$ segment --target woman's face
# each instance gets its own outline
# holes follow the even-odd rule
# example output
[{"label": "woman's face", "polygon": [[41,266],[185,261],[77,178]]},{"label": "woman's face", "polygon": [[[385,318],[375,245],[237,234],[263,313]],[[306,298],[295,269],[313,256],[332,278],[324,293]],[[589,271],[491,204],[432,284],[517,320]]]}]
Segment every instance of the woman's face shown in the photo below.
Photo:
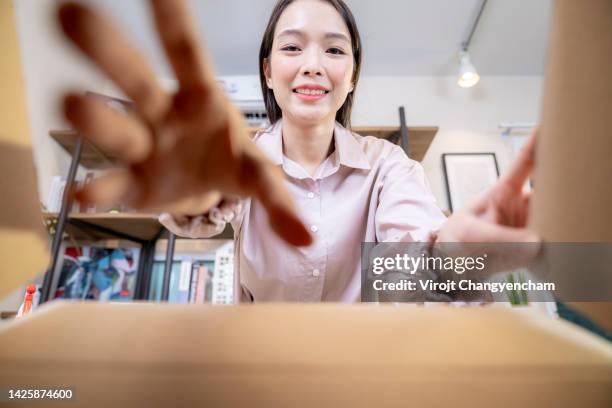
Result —
[{"label": "woman's face", "polygon": [[281,15],[276,26],[270,59],[263,62],[268,87],[273,90],[275,98],[283,113],[283,118],[288,118],[299,124],[311,125],[334,119],[337,112],[343,104],[348,94],[353,89],[352,80],[354,61],[349,31],[341,16],[332,5],[320,0],[298,0],[289,5]]}]

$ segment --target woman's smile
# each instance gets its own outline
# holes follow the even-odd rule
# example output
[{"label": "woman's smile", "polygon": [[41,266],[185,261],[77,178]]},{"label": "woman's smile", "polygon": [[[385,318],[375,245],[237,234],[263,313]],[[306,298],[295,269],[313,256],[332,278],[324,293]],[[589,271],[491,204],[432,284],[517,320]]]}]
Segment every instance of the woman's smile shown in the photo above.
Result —
[{"label": "woman's smile", "polygon": [[300,99],[308,102],[317,101],[324,98],[328,93],[329,95],[329,90],[319,85],[302,85],[293,89],[293,93]]}]

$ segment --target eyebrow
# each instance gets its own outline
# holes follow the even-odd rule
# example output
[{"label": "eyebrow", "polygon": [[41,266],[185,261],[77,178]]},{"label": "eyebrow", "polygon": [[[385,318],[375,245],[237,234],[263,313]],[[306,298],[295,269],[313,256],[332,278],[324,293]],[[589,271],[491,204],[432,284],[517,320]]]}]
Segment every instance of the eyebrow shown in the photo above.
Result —
[{"label": "eyebrow", "polygon": [[[294,35],[301,37],[304,37],[305,35],[303,31],[296,29],[286,29],[279,33],[277,37],[287,36]],[[345,35],[341,33],[337,32],[328,32],[323,36],[327,39],[328,38],[333,38],[342,40],[348,42],[346,43],[350,43],[350,42],[349,38]]]}]

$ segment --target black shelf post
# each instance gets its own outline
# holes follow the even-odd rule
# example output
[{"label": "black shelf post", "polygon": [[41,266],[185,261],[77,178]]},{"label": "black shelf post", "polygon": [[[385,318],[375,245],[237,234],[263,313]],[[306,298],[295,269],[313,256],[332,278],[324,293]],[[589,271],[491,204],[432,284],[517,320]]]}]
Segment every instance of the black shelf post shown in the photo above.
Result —
[{"label": "black shelf post", "polygon": [[64,230],[68,214],[72,206],[72,191],[76,174],[81,157],[83,146],[83,138],[78,135],[75,149],[73,153],[62,200],[62,203],[52,242],[51,264],[45,275],[41,294],[40,303],[48,301],[55,292],[59,281],[60,274],[56,272],[58,259]]},{"label": "black shelf post", "polygon": [[169,297],[169,291],[171,276],[173,259],[176,239],[176,235],[169,231],[168,241],[166,251],[166,256],[164,270],[162,289],[161,296],[161,301],[168,301]]},{"label": "black shelf post", "polygon": [[406,125],[405,113],[405,109],[402,105],[400,108],[399,106],[400,128],[400,144],[403,149],[408,157],[410,157],[410,149],[408,135],[408,129]]}]

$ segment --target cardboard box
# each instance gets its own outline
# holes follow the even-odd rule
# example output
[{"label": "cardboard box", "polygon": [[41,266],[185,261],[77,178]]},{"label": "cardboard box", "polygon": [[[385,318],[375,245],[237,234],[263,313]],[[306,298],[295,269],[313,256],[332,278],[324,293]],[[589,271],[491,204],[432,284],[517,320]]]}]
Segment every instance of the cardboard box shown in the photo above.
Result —
[{"label": "cardboard box", "polygon": [[187,406],[316,407],[329,406],[418,407],[465,406],[610,407],[612,402],[612,346],[604,340],[570,324],[530,310],[480,308],[418,307],[383,305],[302,305],[280,304],[228,306],[56,302],[0,330],[0,384],[4,387],[72,388],[77,406],[97,407],[144,406]]},{"label": "cardboard box", "polygon": [[[537,147],[534,194],[530,211],[530,225],[549,242],[612,242],[612,14],[612,0],[577,1],[573,0],[557,0],[551,33],[546,76],[541,129]],[[572,307],[585,313],[603,327],[612,333],[612,302],[570,303]],[[603,255],[598,266],[578,268],[567,267],[567,272],[562,271],[563,265],[554,265],[557,274],[587,273],[594,268],[611,270]]]},{"label": "cardboard box", "polygon": [[0,1],[0,37],[2,41],[2,55],[0,62],[0,149],[0,297],[4,297],[19,286],[25,287],[26,282],[44,271],[48,264],[49,257],[48,238],[44,227],[36,185],[36,173],[31,150],[30,132],[26,108],[25,89],[23,83],[18,41],[13,10],[13,1]]}]

